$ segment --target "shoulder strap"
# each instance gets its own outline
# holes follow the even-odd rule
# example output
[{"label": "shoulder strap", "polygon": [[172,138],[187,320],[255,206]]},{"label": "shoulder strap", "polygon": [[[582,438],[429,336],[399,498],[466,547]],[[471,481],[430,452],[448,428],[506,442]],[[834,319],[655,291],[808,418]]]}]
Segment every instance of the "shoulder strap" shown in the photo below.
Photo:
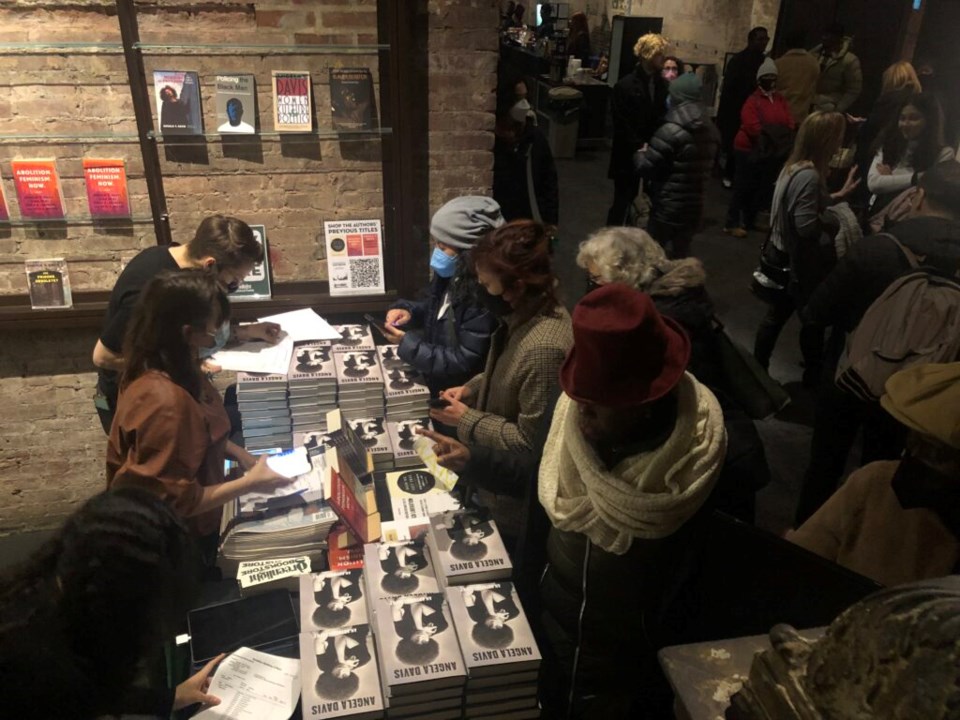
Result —
[{"label": "shoulder strap", "polygon": [[920,267],[921,263],[921,259],[915,253],[900,242],[892,233],[886,232],[882,233],[878,233],[876,237],[887,237],[892,241],[905,257],[912,269],[916,269]]},{"label": "shoulder strap", "polygon": [[542,218],[540,214],[535,191],[535,186],[533,177],[532,158],[533,142],[531,141],[526,154],[526,167],[527,189],[530,205],[532,218],[535,222],[542,223]]},{"label": "shoulder strap", "polygon": [[[784,225],[789,224],[789,213],[786,203],[788,191],[797,175],[801,171],[797,171],[788,179],[783,191],[778,209],[778,216],[781,221],[781,229]],[[774,231],[775,219],[771,217],[771,228],[762,247],[762,251],[766,249],[771,240]]]}]

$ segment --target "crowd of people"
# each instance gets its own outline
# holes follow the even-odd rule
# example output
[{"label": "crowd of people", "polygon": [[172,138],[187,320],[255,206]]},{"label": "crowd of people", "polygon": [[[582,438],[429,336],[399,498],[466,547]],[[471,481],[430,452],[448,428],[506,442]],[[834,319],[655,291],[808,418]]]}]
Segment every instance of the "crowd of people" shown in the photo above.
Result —
[{"label": "crowd of people", "polygon": [[[754,280],[769,309],[756,334],[755,363],[765,369],[787,319],[799,314],[805,382],[815,395],[816,416],[809,460],[790,541],[881,583],[899,583],[957,572],[960,564],[960,170],[944,140],[936,96],[925,92],[909,64],[897,63],[884,76],[884,93],[866,120],[845,114],[862,90],[860,66],[842,29],[833,27],[811,53],[795,42],[778,62],[765,56],[767,30],[751,30],[748,47],[729,61],[716,127],[702,104],[702,86],[657,34],[638,38],[636,69],[613,89],[614,134],[610,170],[615,190],[606,226],[583,239],[576,259],[588,291],[570,312],[560,303],[553,245],[557,215],[555,166],[530,116],[523,83],[510,78],[498,91],[493,195],[454,198],[431,218],[431,281],[420,299],[401,299],[385,312],[386,336],[424,377],[435,400],[431,437],[441,465],[459,473],[464,498],[488,506],[513,556],[517,585],[544,654],[541,701],[549,717],[653,717],[668,704],[656,668],[656,652],[690,633],[688,608],[708,515],[718,509],[752,523],[754,492],[770,480],[765,451],[732,377],[718,363],[724,338],[708,291],[709,277],[691,244],[703,221],[705,191],[718,160],[733,189],[726,229],[735,238],[758,228],[758,210],[770,206],[770,227]],[[231,440],[231,419],[207,375],[211,351],[238,337],[276,341],[279,327],[231,324],[228,294],[261,256],[249,227],[237,218],[205,219],[188,245],[146,249],[118,278],[92,360],[101,369],[96,406],[108,435],[105,458],[109,491],[90,500],[47,547],[0,582],[0,675],[16,679],[3,702],[23,718],[60,703],[78,717],[216,703],[206,692],[213,663],[169,693],[135,694],[143,666],[190,604],[203,562],[215,544],[220,506],[245,493],[289,482]],[[642,185],[652,204],[647,230],[630,225],[630,209]],[[866,168],[835,166],[852,127]],[[858,429],[863,433],[861,466],[839,488]],[[238,460],[241,476],[225,478],[224,458]]]}]

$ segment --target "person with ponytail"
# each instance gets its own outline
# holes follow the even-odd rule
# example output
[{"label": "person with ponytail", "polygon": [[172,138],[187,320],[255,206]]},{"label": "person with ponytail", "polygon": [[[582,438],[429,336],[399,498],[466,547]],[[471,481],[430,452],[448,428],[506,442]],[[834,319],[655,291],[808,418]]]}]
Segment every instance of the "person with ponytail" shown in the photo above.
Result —
[{"label": "person with ponytail", "polygon": [[208,536],[218,531],[221,506],[247,492],[268,491],[291,481],[269,469],[263,456],[238,479],[225,481],[224,470],[230,424],[220,396],[200,368],[201,349],[214,345],[217,330],[229,316],[229,303],[215,276],[203,269],[162,272],[146,286],[137,304],[124,345],[125,364],[115,418],[109,436],[106,463],[108,487],[136,486],[150,491],[170,502],[177,513],[188,518],[190,527],[199,536]]},{"label": "person with ponytail", "polygon": [[0,577],[0,685],[3,689],[3,716],[19,719],[65,717],[78,720],[125,713],[163,715],[199,703],[208,706],[221,702],[207,693],[211,672],[223,656],[215,658],[191,678],[172,689],[145,671],[166,640],[173,639],[193,602],[199,579],[200,564],[197,551],[185,526],[169,506],[154,495],[133,487],[95,495],[70,517],[58,534],[33,556]]}]

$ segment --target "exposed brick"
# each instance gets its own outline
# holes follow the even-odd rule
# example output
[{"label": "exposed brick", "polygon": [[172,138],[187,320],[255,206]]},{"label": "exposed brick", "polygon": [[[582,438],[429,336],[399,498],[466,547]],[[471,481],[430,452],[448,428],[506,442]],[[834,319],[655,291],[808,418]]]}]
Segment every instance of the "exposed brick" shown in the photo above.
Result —
[{"label": "exposed brick", "polygon": [[376,11],[321,11],[321,21],[323,26],[327,28],[376,28],[377,22],[377,15]]}]

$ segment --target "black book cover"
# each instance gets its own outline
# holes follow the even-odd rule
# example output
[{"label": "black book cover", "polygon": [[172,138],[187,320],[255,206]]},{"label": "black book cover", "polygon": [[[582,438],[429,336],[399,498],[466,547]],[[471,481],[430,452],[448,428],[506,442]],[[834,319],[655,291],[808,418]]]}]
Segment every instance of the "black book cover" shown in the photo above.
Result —
[{"label": "black book cover", "polygon": [[335,130],[370,130],[377,128],[375,99],[371,71],[366,68],[330,68],[330,85],[332,121]]}]

